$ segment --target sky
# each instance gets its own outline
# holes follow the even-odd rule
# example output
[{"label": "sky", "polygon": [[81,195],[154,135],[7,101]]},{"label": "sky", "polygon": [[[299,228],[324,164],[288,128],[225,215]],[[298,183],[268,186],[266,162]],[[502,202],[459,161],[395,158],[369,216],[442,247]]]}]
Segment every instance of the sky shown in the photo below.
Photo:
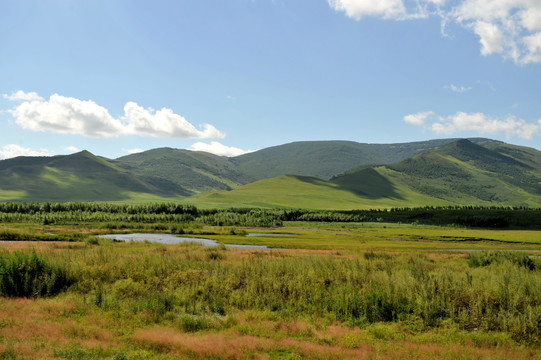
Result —
[{"label": "sky", "polygon": [[229,156],[296,141],[323,140],[347,140],[365,143],[398,143],[441,138],[484,137],[541,149],[541,0],[134,0],[0,0],[0,160],[17,156],[44,156],[71,153],[86,150],[109,159],[159,147],[199,150]]}]

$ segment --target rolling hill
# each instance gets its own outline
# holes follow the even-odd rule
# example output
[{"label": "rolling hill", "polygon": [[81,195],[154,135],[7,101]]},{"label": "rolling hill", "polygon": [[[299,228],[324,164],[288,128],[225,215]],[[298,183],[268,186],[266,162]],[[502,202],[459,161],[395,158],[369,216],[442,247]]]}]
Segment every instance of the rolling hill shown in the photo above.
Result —
[{"label": "rolling hill", "polygon": [[90,201],[99,200],[104,201],[127,200],[132,198],[180,196],[190,194],[185,189],[171,184],[164,184],[159,181],[152,182],[139,177],[115,165],[106,159],[94,155],[85,150],[71,155],[48,157],[21,157],[0,161],[0,201],[67,201]]},{"label": "rolling hill", "polygon": [[251,177],[239,171],[229,158],[204,152],[167,148],[159,148],[118,158],[112,162],[124,169],[133,173],[152,182],[157,178],[185,189],[192,193],[217,189],[222,190],[228,190],[253,181]]},{"label": "rolling hill", "polygon": [[293,207],[343,209],[385,207],[406,207],[432,205],[541,206],[541,152],[535,149],[508,144],[488,139],[476,138],[472,139],[447,139],[399,144],[364,144],[342,141],[301,142],[282,145],[231,158],[195,151],[161,148],[110,160],[85,151],[65,156],[41,157],[21,157],[0,161],[0,201],[140,201],[163,200],[186,201],[201,206],[238,206]]},{"label": "rolling hill", "polygon": [[367,144],[348,141],[314,141],[296,142],[267,148],[250,153],[231,158],[231,162],[243,173],[257,180],[274,177],[286,174],[290,174],[315,177],[326,180],[347,170],[363,165],[394,163],[427,151],[434,150],[454,140],[452,139],[440,139],[426,141],[396,144]]},{"label": "rolling hill", "polygon": [[327,181],[319,179],[295,176],[286,177],[282,176],[249,184],[229,192],[216,192],[198,195],[193,198],[194,202],[209,206],[217,206],[229,203],[238,206],[274,206],[343,209],[385,207],[409,207],[431,205],[536,206],[541,206],[541,176],[540,167],[536,166],[541,158],[541,152],[533,149],[507,145],[490,141],[486,142],[491,148],[484,147],[468,140],[456,140],[438,148],[390,165],[362,166],[345,172]]}]

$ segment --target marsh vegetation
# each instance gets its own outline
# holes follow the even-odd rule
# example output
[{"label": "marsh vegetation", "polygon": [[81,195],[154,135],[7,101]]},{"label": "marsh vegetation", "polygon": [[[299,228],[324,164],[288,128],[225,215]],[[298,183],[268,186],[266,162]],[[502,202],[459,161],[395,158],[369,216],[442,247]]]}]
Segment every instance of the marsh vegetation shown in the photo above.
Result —
[{"label": "marsh vegetation", "polygon": [[[281,228],[244,224],[256,211],[203,211],[190,207],[131,214],[130,207],[111,205],[111,209],[122,208],[119,212],[66,209],[62,211],[3,211],[0,236],[5,240],[0,251],[0,353],[3,358],[37,358],[93,359],[254,358],[288,359],[295,358],[343,359],[363,358],[485,358],[528,359],[541,356],[541,262],[536,255],[541,246],[541,238],[537,230],[474,229],[379,222],[340,222],[292,221],[279,217]],[[288,250],[229,249],[224,246],[206,247],[196,244],[123,243],[94,236],[110,231],[129,232],[142,228],[149,231],[170,233],[172,229],[212,238],[221,243],[263,244]],[[215,214],[226,217],[236,213],[238,221],[214,226]],[[263,236],[277,231],[295,236]],[[467,246],[476,252],[436,250],[463,249]],[[268,212],[284,215],[287,211],[277,210]],[[262,235],[246,237],[252,231]],[[49,219],[47,225],[41,220],[44,215]]]}]

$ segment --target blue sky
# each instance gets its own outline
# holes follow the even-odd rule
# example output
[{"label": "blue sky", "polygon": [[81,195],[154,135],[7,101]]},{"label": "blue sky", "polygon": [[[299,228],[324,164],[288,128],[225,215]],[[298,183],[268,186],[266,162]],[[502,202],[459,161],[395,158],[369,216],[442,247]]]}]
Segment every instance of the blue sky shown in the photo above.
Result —
[{"label": "blue sky", "polygon": [[349,140],[368,143],[409,142],[436,138],[481,136],[541,149],[541,2],[537,0],[207,0],[146,1],[128,0],[0,0],[0,159],[16,156],[65,154],[84,149],[112,159],[132,152],[167,146],[232,155],[294,141],[315,140]]}]

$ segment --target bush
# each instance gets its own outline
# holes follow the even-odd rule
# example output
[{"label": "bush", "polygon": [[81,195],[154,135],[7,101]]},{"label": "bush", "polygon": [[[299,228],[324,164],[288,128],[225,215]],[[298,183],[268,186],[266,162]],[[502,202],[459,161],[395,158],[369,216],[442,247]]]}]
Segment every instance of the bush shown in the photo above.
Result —
[{"label": "bush", "polygon": [[69,275],[67,269],[59,264],[50,263],[41,258],[34,250],[30,253],[16,252],[9,254],[5,253],[0,255],[0,294],[4,296],[23,297],[54,296],[75,282]]},{"label": "bush", "polygon": [[533,271],[536,267],[534,261],[526,254],[516,252],[498,251],[482,251],[469,254],[468,259],[468,265],[471,267],[481,267],[488,266],[494,263],[498,264],[502,263],[506,261],[521,267],[523,267]]}]

